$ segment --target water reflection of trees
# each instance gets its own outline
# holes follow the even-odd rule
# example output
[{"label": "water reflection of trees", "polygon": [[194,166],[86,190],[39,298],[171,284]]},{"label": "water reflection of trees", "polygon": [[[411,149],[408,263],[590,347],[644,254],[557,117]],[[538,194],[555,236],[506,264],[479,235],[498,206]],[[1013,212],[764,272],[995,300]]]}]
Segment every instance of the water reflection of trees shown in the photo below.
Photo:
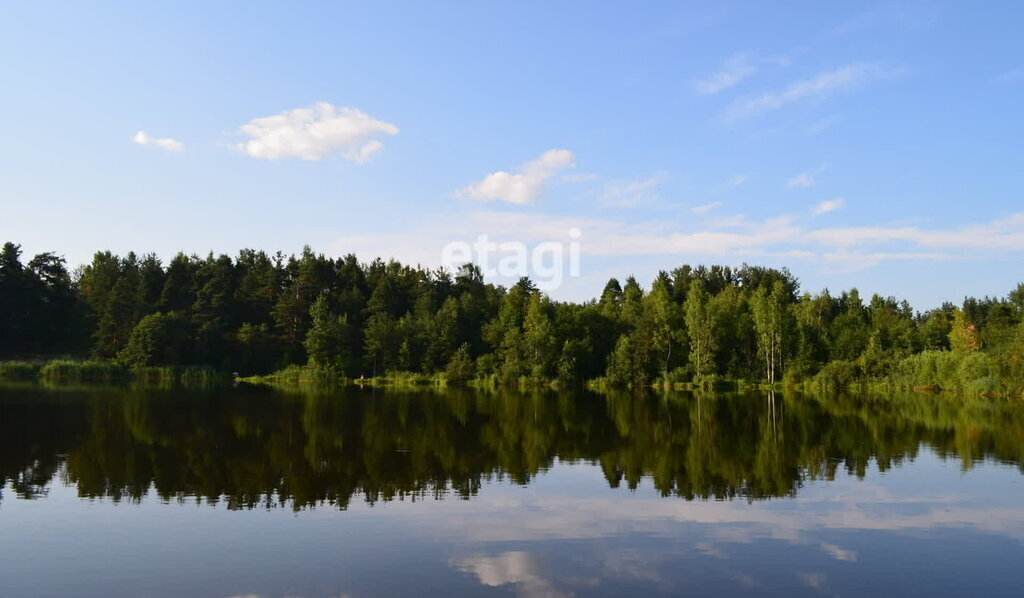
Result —
[{"label": "water reflection of trees", "polygon": [[492,392],[469,391],[282,395],[266,392],[182,393],[130,390],[51,393],[5,391],[0,406],[0,474],[21,498],[39,497],[56,476],[65,475],[82,496],[136,501],[152,489],[165,500],[226,501],[230,508],[329,505],[345,508],[356,495],[369,502],[444,496],[473,497],[486,480],[505,479],[525,485],[557,459],[599,464],[610,486],[635,488],[647,477],[663,495],[689,499],[746,497],[751,500],[794,495],[806,479],[832,479],[840,470],[862,476],[872,461],[883,471],[915,456],[922,443],[944,457],[961,459],[964,469],[983,458],[1024,465],[1024,407],[1009,402],[958,402],[922,396],[880,400],[783,395],[659,395]]}]

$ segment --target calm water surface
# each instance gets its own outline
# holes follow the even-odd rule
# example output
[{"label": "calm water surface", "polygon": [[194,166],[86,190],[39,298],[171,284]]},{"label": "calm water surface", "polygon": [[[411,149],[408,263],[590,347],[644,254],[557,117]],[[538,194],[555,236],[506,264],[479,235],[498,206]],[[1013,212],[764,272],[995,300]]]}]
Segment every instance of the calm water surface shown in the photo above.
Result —
[{"label": "calm water surface", "polygon": [[301,597],[463,595],[572,596],[680,595],[871,596],[1020,596],[1024,583],[1024,408],[1021,403],[941,399],[927,396],[879,399],[776,395],[613,395],[462,391],[288,393],[246,387],[203,392],[125,389],[45,389],[29,386],[0,388],[0,596]]}]

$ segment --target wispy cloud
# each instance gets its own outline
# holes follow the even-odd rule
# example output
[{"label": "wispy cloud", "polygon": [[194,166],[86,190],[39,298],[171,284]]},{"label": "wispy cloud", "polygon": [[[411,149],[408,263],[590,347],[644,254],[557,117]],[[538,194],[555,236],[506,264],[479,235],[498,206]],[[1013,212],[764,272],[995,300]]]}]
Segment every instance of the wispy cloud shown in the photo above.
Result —
[{"label": "wispy cloud", "polygon": [[695,87],[698,92],[704,94],[716,94],[736,85],[744,79],[757,72],[757,68],[745,55],[736,55],[725,61],[720,71],[695,82]]},{"label": "wispy cloud", "polygon": [[1024,68],[1015,68],[1001,73],[993,78],[993,81],[997,83],[1011,83],[1020,81],[1024,81]]},{"label": "wispy cloud", "polygon": [[1009,216],[981,224],[968,225],[955,229],[922,229],[918,227],[897,227],[869,226],[822,229],[808,233],[808,238],[823,243],[831,244],[845,248],[855,246],[901,242],[909,243],[924,248],[941,248],[962,250],[991,250],[1024,251],[1024,213],[1016,213]]},{"label": "wispy cloud", "polygon": [[133,142],[138,145],[159,147],[166,150],[176,152],[182,152],[185,148],[184,143],[172,138],[154,138],[144,131],[138,131],[132,138]]},{"label": "wispy cloud", "polygon": [[534,160],[523,164],[518,173],[499,171],[488,174],[481,180],[456,191],[455,197],[484,201],[499,200],[521,205],[531,204],[543,194],[547,182],[560,171],[575,166],[575,157],[571,151],[562,149],[551,149]]},{"label": "wispy cloud", "polygon": [[569,183],[581,183],[595,181],[601,177],[595,173],[571,173],[561,176],[562,181]]},{"label": "wispy cloud", "polygon": [[812,210],[812,215],[820,215],[841,209],[845,204],[845,200],[841,196],[830,200],[823,201],[816,205]]},{"label": "wispy cloud", "polygon": [[826,32],[823,37],[828,38],[891,29],[910,31],[923,27],[929,26],[936,22],[940,17],[942,9],[939,4],[917,3],[902,3],[893,2],[877,4],[853,16],[830,31]]},{"label": "wispy cloud", "polygon": [[691,208],[691,212],[698,215],[703,215],[716,208],[722,205],[722,202],[712,202],[705,204],[696,206]]},{"label": "wispy cloud", "polygon": [[799,573],[798,577],[803,584],[814,589],[821,590],[825,588],[826,584],[826,576],[822,573]]},{"label": "wispy cloud", "polygon": [[319,102],[311,107],[288,110],[278,114],[254,119],[240,128],[240,132],[249,137],[248,141],[236,144],[234,148],[252,157],[273,160],[287,158],[296,158],[312,161],[320,160],[332,153],[339,152],[343,158],[358,163],[363,163],[383,148],[383,143],[377,137],[384,135],[395,135],[400,131],[394,124],[373,118],[358,109],[349,107],[336,107],[326,102]]},{"label": "wispy cloud", "polygon": [[731,187],[735,187],[740,185],[747,181],[748,177],[746,175],[738,174],[727,181],[727,185]]},{"label": "wispy cloud", "polygon": [[718,71],[694,82],[694,86],[697,92],[708,95],[713,95],[734,87],[746,79],[757,73],[763,66],[768,65],[784,66],[789,64],[788,58],[781,56],[752,56],[748,54],[735,54],[722,62]]},{"label": "wispy cloud", "polygon": [[771,111],[780,109],[790,104],[806,100],[825,98],[835,93],[855,88],[886,75],[886,71],[876,66],[867,64],[852,64],[835,70],[822,73],[810,79],[794,82],[781,91],[765,93],[757,97],[738,100],[727,109],[724,115],[727,119],[737,119],[756,116]]},{"label": "wispy cloud", "polygon": [[817,121],[806,128],[807,135],[814,136],[822,134],[829,129],[835,124],[841,120],[841,117],[837,115],[833,115]]},{"label": "wispy cloud", "polygon": [[749,223],[744,214],[735,214],[733,215],[710,218],[703,223],[706,227],[714,229],[719,228],[733,228],[742,227]]},{"label": "wispy cloud", "polygon": [[[860,271],[891,262],[946,262],[1024,256],[1024,213],[953,228],[884,225],[849,227],[826,227],[808,213],[779,215],[757,220],[738,215],[704,219],[683,217],[679,222],[656,219],[635,223],[624,219],[584,217],[547,212],[481,210],[468,212],[438,213],[422,219],[413,228],[386,234],[369,233],[344,237],[323,250],[341,254],[353,252],[362,258],[391,257],[430,267],[441,265],[442,248],[454,241],[474,243],[482,234],[494,242],[517,241],[528,245],[546,242],[568,242],[572,228],[581,231],[580,250],[585,259],[609,258],[620,259],[624,256],[664,256],[667,261],[712,259],[734,261],[765,259],[797,260],[819,266],[823,271],[838,272]],[[581,298],[589,297],[594,289],[572,283]]]},{"label": "wispy cloud", "polygon": [[801,173],[787,180],[786,186],[792,188],[803,188],[810,187],[816,184],[816,177],[827,169],[827,163],[822,163],[818,168],[812,171]]},{"label": "wispy cloud", "polygon": [[647,178],[625,181],[610,182],[605,187],[602,194],[602,202],[606,205],[616,207],[634,207],[645,203],[649,203],[657,199],[656,189],[664,181],[665,177],[659,174]]},{"label": "wispy cloud", "polygon": [[820,546],[823,551],[837,560],[848,562],[856,562],[858,559],[858,553],[855,551],[843,548],[837,545],[828,543],[822,543]]}]

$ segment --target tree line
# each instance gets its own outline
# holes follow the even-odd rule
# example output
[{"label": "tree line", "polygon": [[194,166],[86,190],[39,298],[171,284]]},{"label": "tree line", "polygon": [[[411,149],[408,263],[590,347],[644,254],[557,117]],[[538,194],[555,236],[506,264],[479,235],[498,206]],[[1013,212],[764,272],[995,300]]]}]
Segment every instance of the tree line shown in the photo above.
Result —
[{"label": "tree line", "polygon": [[485,282],[479,268],[469,263],[453,273],[378,260],[362,264],[353,254],[334,259],[305,248],[299,256],[245,249],[235,257],[176,254],[166,265],[155,255],[96,253],[91,262],[69,273],[64,259],[49,251],[23,262],[20,247],[8,241],[0,251],[0,359],[70,355],[114,362],[124,366],[207,365],[223,371],[258,375],[296,364],[349,377],[376,376],[395,371],[444,375],[451,383],[477,378],[573,382],[594,381],[618,387],[730,380],[777,382],[814,380],[825,386],[841,386],[860,380],[885,380],[907,386],[975,387],[980,392],[1018,392],[1024,385],[1024,283],[1002,298],[970,298],[921,313],[897,298],[875,295],[865,301],[857,291],[806,293],[787,269],[687,265],[659,273],[646,289],[634,278],[608,280],[599,298],[580,303],[552,301],[526,277],[507,288]]}]

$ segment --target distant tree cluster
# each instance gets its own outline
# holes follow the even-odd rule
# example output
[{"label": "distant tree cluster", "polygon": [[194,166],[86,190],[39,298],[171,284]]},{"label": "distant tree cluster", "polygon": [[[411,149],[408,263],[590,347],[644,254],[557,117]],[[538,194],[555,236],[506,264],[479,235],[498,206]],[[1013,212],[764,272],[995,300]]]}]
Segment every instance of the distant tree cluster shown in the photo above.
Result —
[{"label": "distant tree cluster", "polygon": [[454,382],[475,378],[577,381],[600,379],[610,387],[696,381],[720,378],[775,382],[815,379],[836,387],[856,379],[899,375],[915,384],[931,384],[933,379],[1024,381],[1024,284],[1004,298],[966,299],[960,308],[949,304],[920,314],[906,302],[875,295],[865,302],[855,289],[838,295],[801,293],[797,279],[787,270],[758,267],[682,267],[659,273],[647,291],[633,278],[609,281],[598,299],[583,303],[553,302],[525,278],[508,288],[484,282],[479,268],[467,264],[455,273],[406,266],[394,261],[359,262],[353,255],[332,259],[306,249],[297,257],[244,249],[237,257],[177,255],[165,265],[155,255],[96,253],[91,263],[69,274],[62,258],[44,252],[23,265],[19,246],[7,242],[0,253],[0,359],[72,354],[115,361],[130,367],[160,365],[210,365],[225,371],[264,373],[297,363],[353,377],[379,375],[389,371],[444,373]]}]

